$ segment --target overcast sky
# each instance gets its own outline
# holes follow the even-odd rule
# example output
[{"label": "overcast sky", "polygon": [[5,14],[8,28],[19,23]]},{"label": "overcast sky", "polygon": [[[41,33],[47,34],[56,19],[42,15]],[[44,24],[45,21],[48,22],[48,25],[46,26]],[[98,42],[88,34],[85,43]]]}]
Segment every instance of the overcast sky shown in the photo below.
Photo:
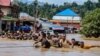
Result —
[{"label": "overcast sky", "polygon": [[[88,0],[37,0],[41,2],[46,2],[50,4],[54,4],[61,5],[65,2],[72,2],[70,3],[74,2],[77,2],[78,4],[82,4],[86,1]],[[34,1],[32,0],[20,0],[25,2],[28,1]],[[94,1],[99,1],[97,0],[91,0]]]}]

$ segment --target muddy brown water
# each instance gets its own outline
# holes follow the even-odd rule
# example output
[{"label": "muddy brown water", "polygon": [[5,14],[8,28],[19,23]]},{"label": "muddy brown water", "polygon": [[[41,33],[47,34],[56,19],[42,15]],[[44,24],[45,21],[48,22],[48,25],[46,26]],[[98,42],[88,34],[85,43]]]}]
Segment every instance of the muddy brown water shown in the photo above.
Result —
[{"label": "muddy brown water", "polygon": [[88,49],[74,48],[75,49],[69,48],[54,48],[52,47],[49,49],[37,48],[33,47],[33,41],[22,41],[12,40],[4,39],[0,39],[0,56],[100,56],[100,48],[95,47],[95,48]]}]

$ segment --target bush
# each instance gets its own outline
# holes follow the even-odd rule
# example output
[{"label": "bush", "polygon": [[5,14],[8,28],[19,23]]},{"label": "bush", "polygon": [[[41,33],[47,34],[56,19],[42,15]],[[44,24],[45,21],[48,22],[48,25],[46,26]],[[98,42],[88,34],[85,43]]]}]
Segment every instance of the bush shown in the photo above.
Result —
[{"label": "bush", "polygon": [[92,11],[86,13],[85,16],[82,21],[82,26],[81,33],[85,35],[85,36],[89,36],[89,37],[93,36],[97,38],[98,37],[100,36],[100,9],[98,9],[100,8],[96,9]]}]

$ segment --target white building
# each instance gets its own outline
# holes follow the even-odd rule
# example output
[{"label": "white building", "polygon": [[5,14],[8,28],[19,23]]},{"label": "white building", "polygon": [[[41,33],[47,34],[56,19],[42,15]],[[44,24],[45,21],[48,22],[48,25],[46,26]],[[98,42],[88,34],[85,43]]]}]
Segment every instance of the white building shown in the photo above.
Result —
[{"label": "white building", "polygon": [[54,19],[50,21],[54,23],[56,24],[59,24],[65,27],[69,28],[73,28],[80,29],[80,23],[81,17],[76,13],[72,10],[71,9],[67,9],[63,11],[58,13],[55,15],[54,15],[52,19]]},{"label": "white building", "polygon": [[57,14],[53,16],[53,20],[71,20],[69,21],[74,20],[78,21],[76,20],[80,21],[81,19],[82,18],[75,13],[75,12],[70,9],[67,9],[59,13],[57,13]]}]

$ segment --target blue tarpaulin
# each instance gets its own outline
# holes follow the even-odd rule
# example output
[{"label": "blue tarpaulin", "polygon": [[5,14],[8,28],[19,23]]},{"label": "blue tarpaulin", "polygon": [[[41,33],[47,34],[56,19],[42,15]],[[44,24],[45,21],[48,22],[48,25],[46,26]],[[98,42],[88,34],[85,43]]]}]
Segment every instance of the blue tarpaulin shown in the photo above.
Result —
[{"label": "blue tarpaulin", "polygon": [[20,30],[20,26],[15,26],[15,31],[16,31]]},{"label": "blue tarpaulin", "polygon": [[30,26],[26,25],[24,26],[15,26],[15,31],[21,30],[24,31],[30,31],[31,30]]},{"label": "blue tarpaulin", "polygon": [[30,31],[31,30],[30,26],[26,25],[25,26],[21,26],[20,29],[24,31]]}]

